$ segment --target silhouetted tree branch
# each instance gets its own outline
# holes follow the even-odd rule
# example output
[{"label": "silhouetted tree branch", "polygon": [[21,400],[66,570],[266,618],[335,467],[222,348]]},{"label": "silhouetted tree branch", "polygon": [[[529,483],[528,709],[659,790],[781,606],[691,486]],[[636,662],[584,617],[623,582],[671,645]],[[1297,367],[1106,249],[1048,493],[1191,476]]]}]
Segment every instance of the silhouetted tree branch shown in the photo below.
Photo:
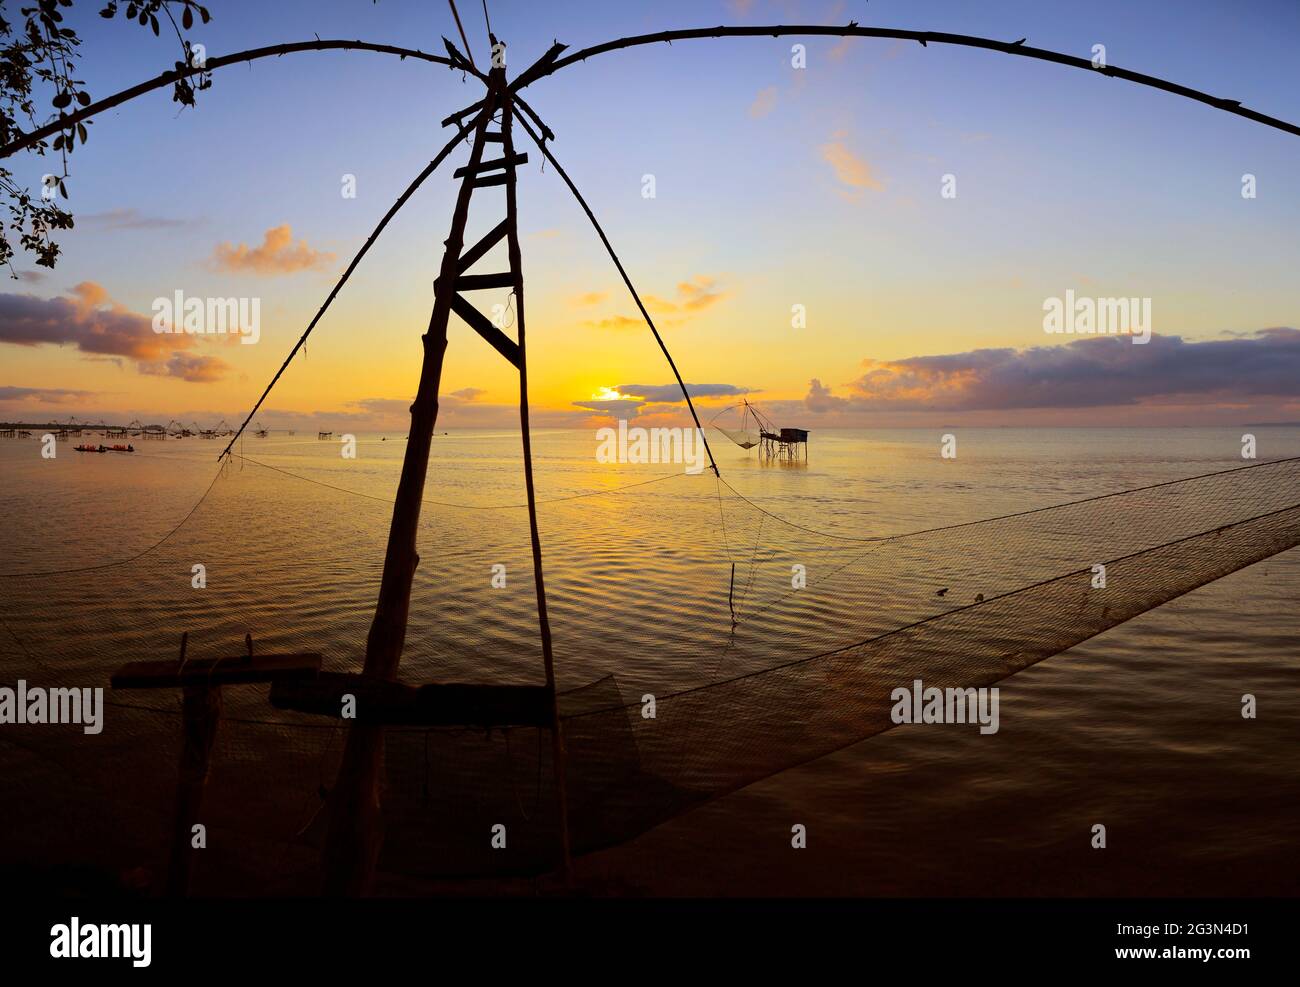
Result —
[{"label": "silhouetted tree branch", "polygon": [[[211,71],[227,65],[302,51],[367,50],[464,69],[448,58],[401,47],[346,40],[314,41],[274,45],[210,59],[183,34],[198,20],[205,24],[211,19],[207,8],[193,0],[110,0],[98,13],[108,20],[121,14],[160,35],[165,20],[179,41],[182,57],[170,71],[95,103],[75,74],[81,39],[73,28],[64,25],[64,12],[72,7],[73,0],[36,0],[33,6],[21,8],[25,21],[17,33],[0,11],[0,150],[0,160],[26,149],[44,157],[49,150],[60,155],[58,174],[45,175],[39,195],[18,183],[9,169],[0,167],[0,191],[10,212],[8,230],[0,223],[0,264],[10,265],[15,251],[8,234],[16,233],[20,247],[33,255],[38,266],[54,267],[60,251],[50,232],[73,227],[73,217],[56,200],[67,197],[68,157],[78,143],[86,143],[91,117],[145,93],[172,85],[174,101],[194,107],[196,93],[211,86]],[[53,118],[41,119],[39,89],[52,90]]]}]

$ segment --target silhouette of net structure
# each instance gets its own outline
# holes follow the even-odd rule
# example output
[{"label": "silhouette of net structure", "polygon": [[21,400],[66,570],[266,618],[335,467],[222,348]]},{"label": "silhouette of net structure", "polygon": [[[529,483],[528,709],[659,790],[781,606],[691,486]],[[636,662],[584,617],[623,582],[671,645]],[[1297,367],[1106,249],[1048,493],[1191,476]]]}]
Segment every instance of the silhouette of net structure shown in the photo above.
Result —
[{"label": "silhouette of net structure", "polygon": [[[861,741],[892,726],[890,693],[917,680],[942,689],[987,686],[1215,579],[1300,544],[1300,459],[1269,462],[972,523],[888,536],[822,531],[781,517],[710,476],[669,475],[624,489],[545,501],[542,514],[551,588],[573,846],[580,853],[623,842],[712,798]],[[379,564],[347,564],[372,549],[351,546],[374,526],[363,510],[319,512],[342,548],[339,559],[285,559],[294,546],[281,543],[260,559],[222,558],[230,528],[257,523],[259,499],[281,503],[296,480],[249,462],[223,480],[169,540],[113,579],[87,572],[5,577],[4,684],[23,678],[46,687],[102,686],[121,659],[150,657],[183,626],[201,626],[229,642],[243,627],[269,628],[267,648],[303,648],[314,643],[280,615],[311,615],[320,576],[357,586],[355,612],[320,617],[356,627],[324,649],[326,670],[356,671]],[[0,868],[77,860],[93,870],[156,870],[165,858],[180,743],[179,703],[166,696],[108,692],[104,732],[90,737],[75,725],[0,731],[0,792],[8,811]],[[547,729],[456,729],[394,726],[386,730],[382,872],[393,879],[541,873],[557,866],[559,834]],[[278,710],[267,703],[267,686],[229,687],[205,803],[210,845],[222,848],[197,866],[195,888],[234,886],[264,894],[315,890],[327,800],[345,738],[345,722]],[[489,558],[527,574],[528,549],[518,506],[491,509],[432,507],[424,544],[441,545],[417,591],[402,674],[408,681],[536,681],[537,645],[526,634],[530,586],[521,574],[516,603],[484,604],[481,574]],[[276,566],[283,593],[269,601],[237,585],[217,604],[164,589],[161,574],[197,557],[222,565]],[[97,594],[121,594],[124,581],[151,598],[173,594],[148,627],[97,604]],[[40,629],[48,620],[72,625],[91,616],[102,625],[62,646]],[[487,834],[498,823],[509,833],[506,850],[493,849]],[[791,574],[802,568],[807,584],[794,589]],[[295,565],[312,574],[297,586]],[[352,500],[340,489],[320,496]]]}]

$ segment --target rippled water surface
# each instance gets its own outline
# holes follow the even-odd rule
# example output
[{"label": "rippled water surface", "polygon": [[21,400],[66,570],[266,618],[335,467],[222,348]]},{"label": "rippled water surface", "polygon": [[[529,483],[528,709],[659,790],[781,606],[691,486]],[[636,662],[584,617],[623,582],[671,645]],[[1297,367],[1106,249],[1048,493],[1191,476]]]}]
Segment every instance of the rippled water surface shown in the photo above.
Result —
[{"label": "rippled water surface", "polygon": [[[1297,890],[1294,847],[1300,832],[1300,557],[1295,549],[1213,583],[1001,683],[1001,731],[988,737],[958,726],[896,730],[749,787],[585,862],[585,868],[633,891],[681,893],[1283,893]],[[560,686],[576,688],[613,671],[630,702],[645,689],[671,691],[750,671],[791,648],[833,647],[927,614],[945,573],[899,566],[897,591],[877,605],[805,610],[784,606],[794,545],[811,561],[810,581],[862,556],[862,539],[956,524],[1241,465],[1241,429],[959,429],[956,461],[939,458],[940,430],[814,431],[806,468],[766,467],[719,436],[712,439],[727,487],[668,465],[597,465],[592,432],[538,431],[535,442],[540,520]],[[38,680],[46,667],[97,682],[122,660],[172,657],[185,630],[193,657],[237,653],[247,632],[261,650],[319,650],[336,670],[358,667],[376,595],[403,438],[361,435],[356,460],[343,459],[337,442],[279,435],[240,442],[241,458],[219,473],[215,441],[135,441],[136,455],[80,454],[61,442],[55,460],[41,460],[37,440],[0,439],[2,571],[46,575],[5,578],[4,678]],[[518,441],[514,433],[461,432],[435,438],[402,676],[409,681],[539,681],[540,656]],[[1008,543],[989,568],[990,585],[1071,571],[1070,559],[1025,559]],[[1300,428],[1256,428],[1261,460],[1300,455]],[[230,700],[235,711],[255,712],[266,700],[256,693]],[[808,850],[790,849],[792,824],[808,826]],[[1258,696],[1258,719],[1240,717],[1242,694]],[[1107,825],[1107,850],[1089,847],[1092,825]],[[194,565],[206,567],[206,588],[192,588]],[[490,585],[496,565],[505,566],[506,586]],[[728,596],[740,620],[733,632]]]}]

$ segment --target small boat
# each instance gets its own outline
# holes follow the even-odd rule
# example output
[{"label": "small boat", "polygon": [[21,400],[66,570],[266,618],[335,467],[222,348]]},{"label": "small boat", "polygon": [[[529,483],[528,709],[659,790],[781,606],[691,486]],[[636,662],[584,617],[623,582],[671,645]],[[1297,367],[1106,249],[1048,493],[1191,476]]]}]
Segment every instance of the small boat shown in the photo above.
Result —
[{"label": "small boat", "polygon": [[102,453],[108,450],[102,445],[97,446],[86,444],[80,444],[75,447],[75,451],[84,452],[95,452]]},{"label": "small boat", "polygon": [[[107,451],[132,453],[135,451],[133,445],[127,444],[129,445],[114,444],[114,445],[107,447]],[[101,445],[100,451],[105,451]]]}]

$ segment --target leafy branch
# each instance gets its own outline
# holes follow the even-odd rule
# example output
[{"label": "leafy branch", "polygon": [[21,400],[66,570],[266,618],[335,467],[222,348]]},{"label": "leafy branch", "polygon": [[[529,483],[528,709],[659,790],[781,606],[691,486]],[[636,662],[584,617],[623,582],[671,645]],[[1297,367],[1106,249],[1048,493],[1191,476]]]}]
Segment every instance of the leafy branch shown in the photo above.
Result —
[{"label": "leafy branch", "polygon": [[[67,198],[68,159],[78,144],[87,143],[89,121],[72,120],[69,109],[90,107],[93,99],[76,73],[82,38],[64,22],[64,13],[73,6],[73,0],[39,0],[33,5],[20,8],[22,23],[16,30],[0,10],[0,144],[7,145],[32,131],[43,130],[54,139],[42,137],[27,144],[28,149],[43,157],[50,153],[58,154],[58,173],[44,175],[39,195],[21,185],[8,168],[0,167],[0,193],[9,212],[8,228],[0,221],[0,264],[9,267],[12,277],[15,245],[32,255],[37,265],[54,268],[60,251],[50,232],[73,227],[72,215],[57,204],[58,197]],[[160,14],[168,21],[179,40],[184,61],[175,63],[178,69],[197,66],[198,53],[181,31],[193,28],[196,15],[206,25],[211,13],[195,0],[131,0],[125,6],[125,16],[161,35]],[[172,98],[186,106],[195,106],[195,91],[210,87],[210,76],[200,72],[192,83],[189,76],[176,79]],[[108,20],[119,14],[120,0],[110,0],[99,14]],[[48,95],[50,111],[41,112]]]}]

